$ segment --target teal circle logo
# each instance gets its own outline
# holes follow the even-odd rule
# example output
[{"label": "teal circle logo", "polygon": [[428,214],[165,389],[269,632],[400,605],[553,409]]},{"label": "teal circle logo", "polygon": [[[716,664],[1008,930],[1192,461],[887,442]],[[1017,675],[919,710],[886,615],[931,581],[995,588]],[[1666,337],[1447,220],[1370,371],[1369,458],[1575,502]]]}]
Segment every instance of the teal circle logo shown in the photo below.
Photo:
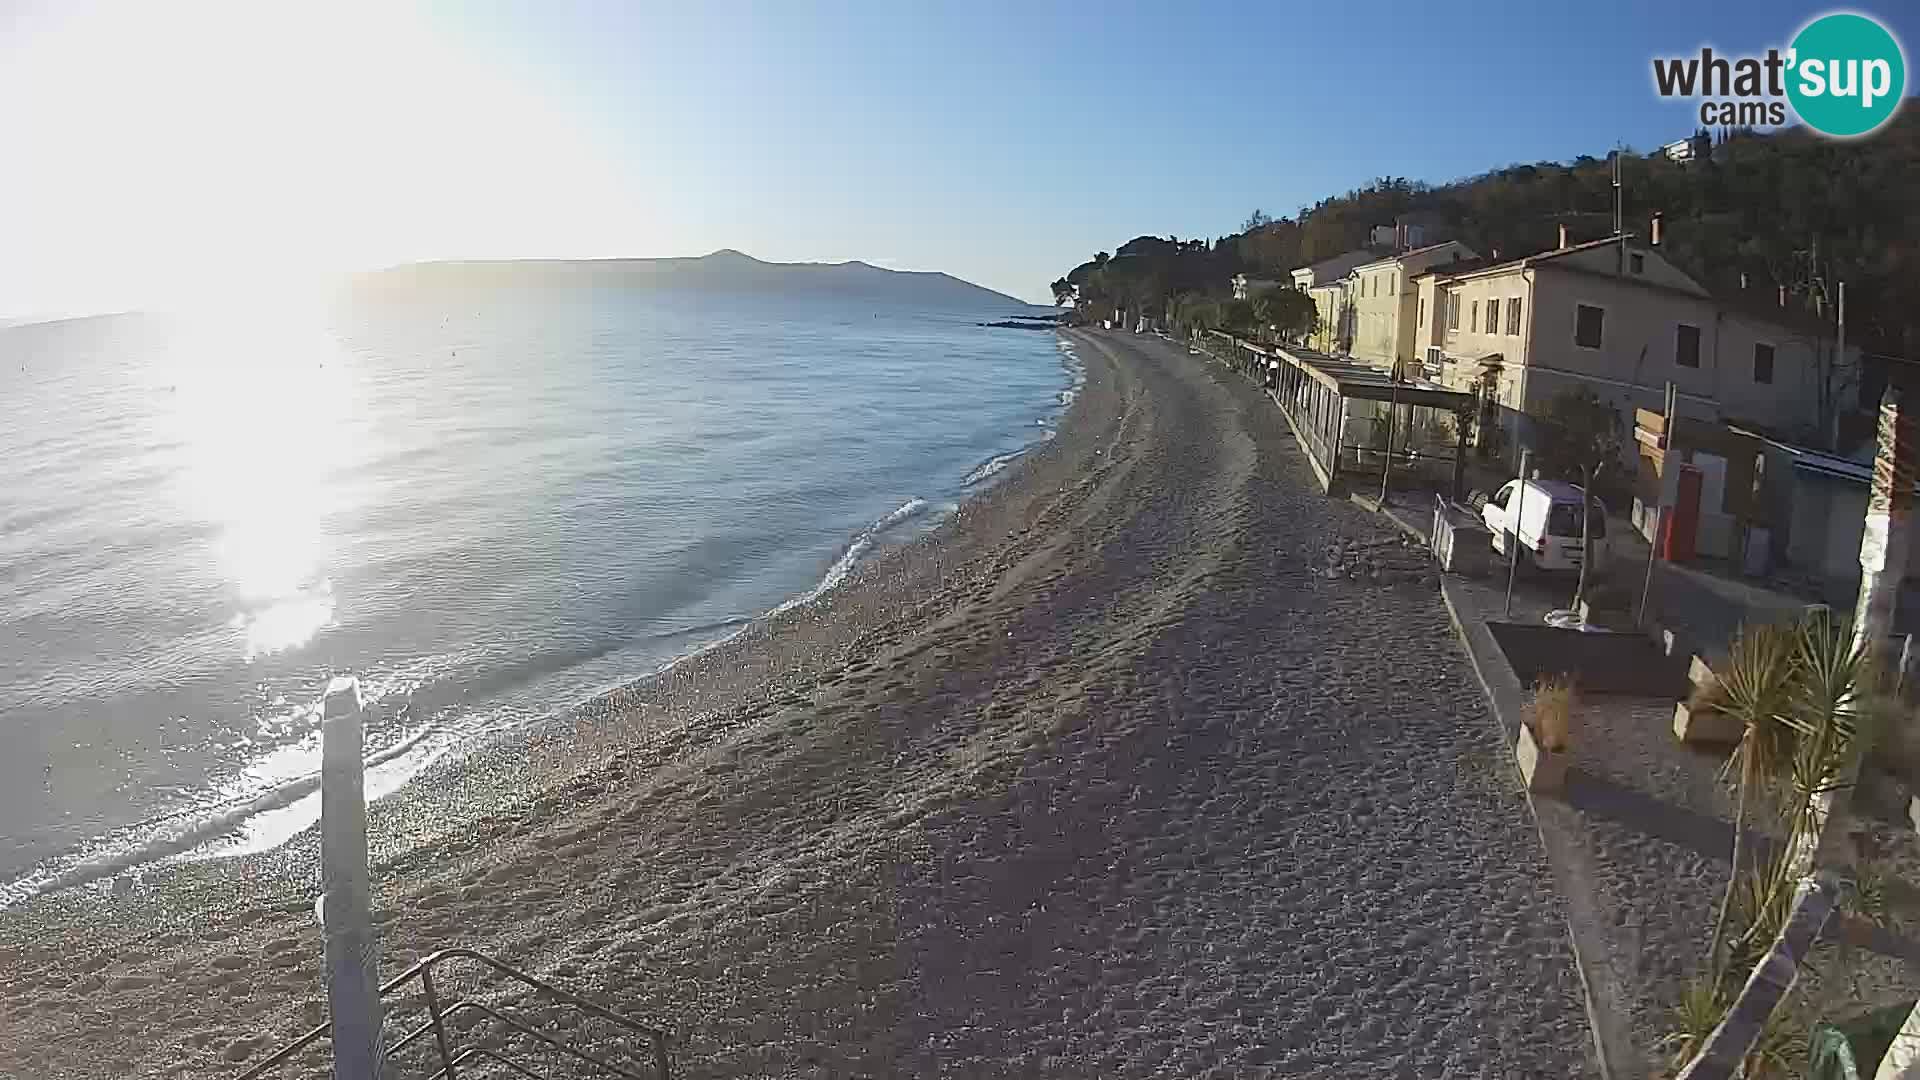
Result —
[{"label": "teal circle logo", "polygon": [[1871,18],[1849,12],[1825,15],[1808,24],[1794,39],[1789,56],[1787,96],[1800,119],[1814,129],[1830,136],[1849,137],[1870,133],[1890,118],[1905,92],[1905,63],[1900,45],[1888,30]]}]

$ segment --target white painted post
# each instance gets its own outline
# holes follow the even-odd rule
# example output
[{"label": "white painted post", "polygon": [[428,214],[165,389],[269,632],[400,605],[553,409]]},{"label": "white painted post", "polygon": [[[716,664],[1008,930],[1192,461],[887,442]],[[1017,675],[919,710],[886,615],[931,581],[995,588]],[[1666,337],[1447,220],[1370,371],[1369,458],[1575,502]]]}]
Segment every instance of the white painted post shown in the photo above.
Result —
[{"label": "white painted post", "polygon": [[355,678],[334,678],[325,693],[322,718],[322,918],[334,1060],[333,1080],[379,1080],[384,1052],[375,937],[372,929],[364,789],[364,735],[360,691]]}]

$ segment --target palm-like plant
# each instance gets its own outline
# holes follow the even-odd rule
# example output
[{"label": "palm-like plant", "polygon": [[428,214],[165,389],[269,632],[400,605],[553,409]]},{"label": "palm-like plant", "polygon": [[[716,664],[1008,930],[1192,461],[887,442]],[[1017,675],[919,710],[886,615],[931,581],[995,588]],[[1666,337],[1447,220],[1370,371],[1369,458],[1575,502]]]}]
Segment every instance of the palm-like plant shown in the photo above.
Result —
[{"label": "palm-like plant", "polygon": [[1730,874],[1709,943],[1709,966],[1717,984],[1720,972],[1721,944],[1737,884],[1742,881],[1747,815],[1752,795],[1787,773],[1794,752],[1794,731],[1781,720],[1790,710],[1793,699],[1798,632],[1793,628],[1770,624],[1744,628],[1733,643],[1725,670],[1719,677],[1723,698],[1718,707],[1743,725],[1743,737],[1722,774],[1737,776],[1736,812]]},{"label": "palm-like plant", "polygon": [[1849,790],[1858,771],[1858,762],[1871,737],[1875,718],[1883,709],[1876,671],[1868,652],[1857,643],[1850,629],[1822,608],[1809,617],[1799,633],[1794,662],[1793,703],[1781,719],[1797,736],[1792,768],[1788,825],[1792,839],[1790,877],[1797,879],[1811,872],[1830,844],[1830,824],[1839,816],[1837,800]]}]

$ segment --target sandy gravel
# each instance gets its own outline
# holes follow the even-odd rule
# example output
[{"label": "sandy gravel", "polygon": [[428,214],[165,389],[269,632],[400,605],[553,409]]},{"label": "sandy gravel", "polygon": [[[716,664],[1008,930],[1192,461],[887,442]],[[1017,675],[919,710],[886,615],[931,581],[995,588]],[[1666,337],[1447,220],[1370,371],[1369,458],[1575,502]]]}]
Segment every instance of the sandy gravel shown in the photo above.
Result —
[{"label": "sandy gravel", "polygon": [[[1327,579],[1328,546],[1392,539],[1359,508],[1320,496],[1278,413],[1237,375],[1156,340],[1079,335],[1089,380],[1056,439],[932,537],[886,554],[820,604],[786,613],[733,643],[375,807],[375,850],[388,970],[445,944],[475,944],[672,1030],[683,1076],[1566,1076],[1589,1071],[1585,1022],[1539,842],[1431,583]],[[230,1075],[321,1016],[310,837],[276,854],[151,874],[129,895],[70,892],[0,916],[0,1075],[28,1077]],[[539,1010],[534,1016],[615,1052],[612,1034]],[[472,977],[453,991],[512,998]],[[321,1075],[316,1055],[286,1074]]]}]

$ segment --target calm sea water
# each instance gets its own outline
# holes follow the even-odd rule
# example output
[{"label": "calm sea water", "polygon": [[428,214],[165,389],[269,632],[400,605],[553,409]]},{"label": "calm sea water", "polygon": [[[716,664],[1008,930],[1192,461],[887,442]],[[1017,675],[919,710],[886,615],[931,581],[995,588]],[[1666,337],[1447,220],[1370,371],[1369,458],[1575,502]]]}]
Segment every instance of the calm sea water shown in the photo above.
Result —
[{"label": "calm sea water", "polygon": [[151,860],[271,845],[312,821],[318,753],[316,699],[332,674],[355,674],[372,701],[373,790],[389,791],[426,762],[672,661],[771,609],[834,583],[870,547],[929,526],[1005,459],[1042,436],[1068,394],[1070,361],[1052,335],[974,325],[1006,309],[935,313],[832,298],[678,292],[586,285],[485,297],[334,298],[194,316],[129,315],[0,330],[0,902]]}]

